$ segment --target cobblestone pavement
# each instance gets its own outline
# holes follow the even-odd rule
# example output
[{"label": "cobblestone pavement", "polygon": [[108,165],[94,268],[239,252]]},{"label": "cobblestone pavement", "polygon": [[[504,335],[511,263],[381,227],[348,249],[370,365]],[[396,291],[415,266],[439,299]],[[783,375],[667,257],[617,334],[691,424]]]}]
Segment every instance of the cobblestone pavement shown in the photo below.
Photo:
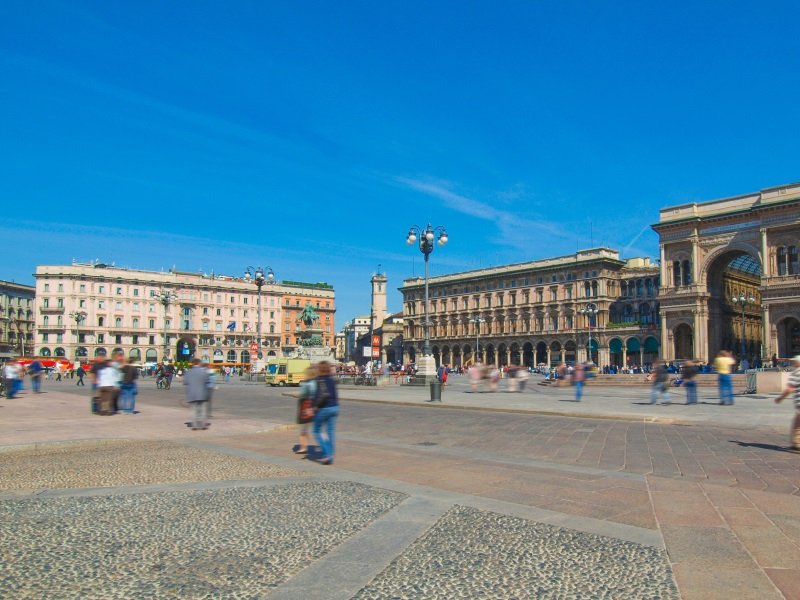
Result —
[{"label": "cobblestone pavement", "polygon": [[390,598],[504,599],[508,598],[671,599],[679,597],[663,550],[536,523],[527,520],[459,506],[452,509],[383,572],[355,596],[356,600],[376,600]]}]

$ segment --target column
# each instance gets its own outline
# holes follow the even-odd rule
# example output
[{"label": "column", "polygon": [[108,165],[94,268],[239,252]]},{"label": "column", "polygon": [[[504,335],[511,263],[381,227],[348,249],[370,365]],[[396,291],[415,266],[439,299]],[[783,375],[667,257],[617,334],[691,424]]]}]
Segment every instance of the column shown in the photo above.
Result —
[{"label": "column", "polygon": [[668,342],[667,320],[666,316],[663,312],[663,308],[662,306],[661,321],[661,358],[668,360],[674,359],[674,348],[670,348]]},{"label": "column", "polygon": [[667,274],[668,270],[666,263],[666,258],[665,247],[661,243],[660,248],[660,287],[664,288],[668,286]]},{"label": "column", "polygon": [[510,349],[507,345],[506,353],[505,351],[506,357],[505,364],[508,365],[512,364],[511,363],[510,361],[511,359],[511,354]]},{"label": "column", "polygon": [[627,367],[627,348],[625,343],[623,341],[622,348],[622,367]]},{"label": "column", "polygon": [[699,241],[697,235],[697,230],[696,228],[692,237],[692,250],[691,254],[692,258],[691,273],[691,277],[692,285],[697,285],[699,278],[698,251]]},{"label": "column", "polygon": [[560,362],[564,363],[565,361],[565,349],[562,345],[560,352]]},{"label": "column", "polygon": [[[762,277],[769,277],[771,274],[771,264],[768,252],[767,235],[767,228],[760,228],[761,240],[762,268]],[[766,344],[766,337],[765,342]]]},{"label": "column", "polygon": [[763,361],[770,360],[774,352],[777,355],[777,350],[776,345],[771,338],[771,329],[770,322],[769,305],[763,305],[762,322],[762,326],[763,330],[762,335]]},{"label": "column", "polygon": [[547,348],[547,364],[548,368],[550,367],[552,363],[551,356],[551,350],[549,346]]}]

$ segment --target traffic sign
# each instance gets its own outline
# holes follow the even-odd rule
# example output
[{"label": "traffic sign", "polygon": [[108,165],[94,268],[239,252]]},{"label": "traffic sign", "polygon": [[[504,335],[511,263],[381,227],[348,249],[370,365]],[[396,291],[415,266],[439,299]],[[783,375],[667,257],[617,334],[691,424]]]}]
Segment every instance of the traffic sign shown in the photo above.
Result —
[{"label": "traffic sign", "polygon": [[250,345],[250,349],[251,353],[254,353],[258,351],[258,345],[256,342],[252,342]]}]

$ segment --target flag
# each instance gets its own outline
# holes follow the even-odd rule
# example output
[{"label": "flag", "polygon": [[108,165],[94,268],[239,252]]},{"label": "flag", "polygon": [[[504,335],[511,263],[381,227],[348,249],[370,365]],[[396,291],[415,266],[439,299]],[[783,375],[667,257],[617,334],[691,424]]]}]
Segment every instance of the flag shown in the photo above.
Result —
[{"label": "flag", "polygon": [[236,323],[235,321],[231,321],[227,327],[228,330],[233,331],[234,331],[236,327]]}]

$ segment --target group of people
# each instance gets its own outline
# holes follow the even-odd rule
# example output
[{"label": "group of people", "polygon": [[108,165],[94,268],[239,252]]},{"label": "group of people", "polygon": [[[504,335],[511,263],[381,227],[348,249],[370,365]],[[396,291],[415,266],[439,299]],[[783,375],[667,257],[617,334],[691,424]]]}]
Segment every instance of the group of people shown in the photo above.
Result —
[{"label": "group of people", "polygon": [[136,414],[135,406],[138,389],[137,383],[139,375],[139,367],[128,362],[123,353],[113,353],[111,357],[103,357],[93,363],[89,371],[93,392],[92,411],[100,416],[110,416],[116,414]]},{"label": "group of people", "polygon": [[313,426],[313,432],[318,444],[320,452],[316,459],[321,463],[327,465],[333,464],[335,445],[335,427],[339,412],[339,403],[335,369],[332,364],[324,361],[310,367],[306,372],[306,379],[302,382],[297,407],[297,422],[300,426],[299,443],[295,452],[309,457],[309,428]]}]

